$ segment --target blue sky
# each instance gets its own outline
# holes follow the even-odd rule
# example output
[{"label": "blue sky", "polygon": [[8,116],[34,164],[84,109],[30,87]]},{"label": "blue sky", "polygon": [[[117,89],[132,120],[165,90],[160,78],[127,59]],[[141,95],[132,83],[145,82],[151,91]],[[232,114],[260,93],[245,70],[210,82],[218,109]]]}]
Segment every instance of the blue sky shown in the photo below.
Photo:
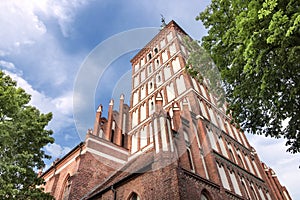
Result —
[{"label": "blue sky", "polygon": [[[55,158],[61,157],[80,142],[80,135],[77,131],[73,116],[74,83],[78,80],[78,73],[93,50],[100,46],[111,37],[122,32],[138,28],[159,27],[161,18],[160,14],[164,15],[167,22],[173,19],[189,34],[195,39],[199,40],[206,32],[200,22],[195,21],[196,15],[205,8],[209,1],[201,1],[197,0],[183,1],[178,0],[168,1],[159,0],[153,1],[137,1],[129,0],[125,1],[83,0],[1,0],[0,5],[0,68],[17,80],[19,86],[23,87],[32,97],[31,103],[43,112],[52,112],[54,116],[49,126],[54,131],[55,143],[47,146],[45,150]],[[250,142],[256,149],[261,159],[274,169],[283,185],[287,187],[293,198],[300,197],[299,185],[300,173],[298,166],[300,162],[299,155],[292,155],[285,152],[284,141],[265,138],[261,136],[249,136]],[[131,51],[112,61],[110,65],[105,69],[95,88],[92,108],[100,104],[107,105],[110,98],[119,96],[120,91],[124,92],[130,85],[119,84],[120,77],[127,81],[130,74],[130,60],[136,51]],[[93,121],[83,125],[84,129],[92,128]],[[88,113],[87,119],[94,119],[95,111]],[[115,99],[116,105],[119,99]],[[126,96],[127,102],[130,97]]]}]

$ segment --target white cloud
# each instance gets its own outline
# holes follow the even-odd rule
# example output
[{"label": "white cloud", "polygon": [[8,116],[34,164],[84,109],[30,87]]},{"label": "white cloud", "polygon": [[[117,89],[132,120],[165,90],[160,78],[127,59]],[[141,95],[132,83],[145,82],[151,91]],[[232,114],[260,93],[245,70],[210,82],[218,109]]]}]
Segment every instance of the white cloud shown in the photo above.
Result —
[{"label": "white cloud", "polygon": [[1,31],[0,34],[1,41],[0,46],[0,55],[5,55],[10,53],[22,46],[26,46],[34,44],[38,40],[46,34],[47,30],[46,23],[43,21],[41,16],[45,17],[49,20],[56,20],[60,27],[62,33],[66,38],[71,31],[71,23],[73,20],[77,9],[81,8],[89,2],[91,1],[86,0],[32,0],[28,1],[18,0],[1,0],[0,5],[0,29],[6,31]]},{"label": "white cloud", "polygon": [[17,85],[22,88],[29,94],[31,95],[31,99],[30,104],[38,108],[41,112],[45,113],[52,112],[53,114],[53,118],[49,124],[49,128],[53,130],[54,132],[58,132],[71,125],[74,123],[72,115],[73,114],[72,105],[72,100],[73,96],[71,91],[61,96],[55,97],[57,98],[52,98],[47,96],[42,92],[40,92],[34,89],[33,88],[27,81],[23,79],[20,75],[12,73],[6,70],[4,70],[6,74],[8,74],[13,80],[17,81]]},{"label": "white cloud", "polygon": [[88,0],[59,0],[55,1],[47,1],[47,6],[51,8],[49,14],[57,18],[59,24],[62,32],[65,37],[68,37],[71,31],[72,31],[71,24],[74,18],[74,10],[76,10],[79,8],[80,8],[89,2]]},{"label": "white cloud", "polygon": [[54,143],[52,144],[47,144],[45,147],[46,153],[48,153],[53,159],[58,158],[60,158],[67,154],[70,150],[71,152],[71,148],[67,147],[63,147],[58,144]]},{"label": "white cloud", "polygon": [[[27,79],[35,80],[36,84],[43,85],[48,85],[51,87],[55,87],[70,83],[68,80],[72,79],[75,75],[77,68],[80,64],[85,54],[79,55],[80,53],[71,55],[63,49],[60,42],[52,31],[51,26],[47,27],[47,23],[53,24],[59,24],[62,34],[67,37],[70,32],[72,27],[72,22],[78,10],[91,1],[85,0],[32,0],[28,1],[16,0],[0,0],[0,30],[5,30],[0,32],[0,57],[10,55],[11,58],[20,60],[23,66],[19,66],[26,75]],[[19,72],[7,69],[15,73]],[[32,70],[35,72],[33,76]],[[8,63],[6,63],[6,69]]]},{"label": "white cloud", "polygon": [[15,65],[13,63],[2,60],[0,60],[0,66],[6,68],[8,70],[12,70],[12,71],[16,70]]},{"label": "white cloud", "polygon": [[33,2],[29,1],[23,1],[14,0],[10,1],[1,1],[0,6],[0,29],[6,31],[1,31],[0,34],[1,41],[0,46],[1,51],[10,51],[21,45],[30,43],[34,42],[32,40],[42,35],[46,32],[46,28],[44,24],[39,19],[32,9]]}]

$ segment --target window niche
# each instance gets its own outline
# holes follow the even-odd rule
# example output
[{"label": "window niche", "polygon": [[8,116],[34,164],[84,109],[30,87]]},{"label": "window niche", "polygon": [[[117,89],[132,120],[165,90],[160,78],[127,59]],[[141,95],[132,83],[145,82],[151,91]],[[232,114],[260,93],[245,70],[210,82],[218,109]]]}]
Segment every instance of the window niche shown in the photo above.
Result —
[{"label": "window niche", "polygon": [[147,57],[148,57],[148,61],[152,59],[152,54],[150,52]]},{"label": "window niche", "polygon": [[140,197],[134,192],[133,192],[128,199],[129,200],[140,200]]}]

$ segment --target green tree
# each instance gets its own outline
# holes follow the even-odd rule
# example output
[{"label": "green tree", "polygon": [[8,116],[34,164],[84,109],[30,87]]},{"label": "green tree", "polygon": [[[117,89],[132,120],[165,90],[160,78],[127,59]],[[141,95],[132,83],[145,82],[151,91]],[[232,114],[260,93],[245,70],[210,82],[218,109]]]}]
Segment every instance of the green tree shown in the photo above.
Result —
[{"label": "green tree", "polygon": [[49,143],[53,143],[54,139],[51,137],[52,131],[44,129],[52,117],[51,113],[45,114],[41,114],[38,109],[29,105],[30,95],[26,94],[24,90],[16,87],[16,83],[10,77],[6,75],[0,69],[0,199],[53,199],[50,195],[43,192],[43,190],[35,186],[43,184],[43,180],[39,178],[35,170],[44,167],[44,158],[50,158],[42,149],[42,147]]},{"label": "green tree", "polygon": [[[226,99],[235,122],[240,123],[243,129],[250,133],[261,134],[277,138],[283,137],[286,139],[287,151],[294,153],[300,152],[300,48],[300,0],[212,0],[210,4],[195,20],[201,20],[208,31],[208,35],[202,38],[201,46],[205,49],[212,59],[220,72],[223,85],[226,92]],[[203,60],[195,58],[196,51],[192,52],[188,63],[193,66],[189,71],[195,76],[201,71],[199,64]]]}]

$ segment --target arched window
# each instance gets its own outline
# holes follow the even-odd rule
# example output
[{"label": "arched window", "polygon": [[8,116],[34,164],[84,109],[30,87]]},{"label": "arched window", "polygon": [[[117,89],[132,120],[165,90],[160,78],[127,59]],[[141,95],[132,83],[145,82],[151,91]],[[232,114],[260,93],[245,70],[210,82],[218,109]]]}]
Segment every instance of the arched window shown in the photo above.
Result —
[{"label": "arched window", "polygon": [[151,74],[152,72],[152,66],[150,62],[150,65],[148,67],[148,74]]},{"label": "arched window", "polygon": [[236,161],[233,153],[231,149],[229,149],[230,156],[233,162],[234,161],[236,164]]},{"label": "arched window", "polygon": [[101,139],[103,137],[104,133],[103,129],[101,128],[99,131],[99,135],[98,135]]},{"label": "arched window", "polygon": [[129,198],[128,200],[140,200],[140,198],[136,193],[132,193]]},{"label": "arched window", "polygon": [[210,198],[208,193],[206,189],[204,189],[201,193],[200,200],[209,200],[212,198]]},{"label": "arched window", "polygon": [[155,63],[155,67],[159,67],[160,64],[159,59],[156,59]]},{"label": "arched window", "polygon": [[151,53],[149,53],[148,55],[148,59],[149,61],[152,57]]},{"label": "arched window", "polygon": [[201,194],[201,196],[200,200],[209,200],[209,199],[205,194]]},{"label": "arched window", "polygon": [[184,131],[183,134],[184,132],[184,136],[186,147],[186,151],[188,158],[189,164],[191,171],[195,172],[193,171],[195,171],[193,160],[192,153],[190,147],[190,142],[189,138],[188,133]]},{"label": "arched window", "polygon": [[70,189],[71,191],[71,178],[69,174],[66,179],[64,184],[64,188],[61,198],[62,200],[66,200],[69,199]]},{"label": "arched window", "polygon": [[112,124],[111,136],[110,141],[113,142],[114,140],[115,126],[115,121],[113,121]]},{"label": "arched window", "polygon": [[249,199],[249,195],[250,197],[249,192],[242,178],[241,181],[242,187],[247,198],[248,199]]},{"label": "arched window", "polygon": [[255,189],[254,189],[252,184],[250,184],[250,188],[255,200],[259,200],[258,199]]}]

